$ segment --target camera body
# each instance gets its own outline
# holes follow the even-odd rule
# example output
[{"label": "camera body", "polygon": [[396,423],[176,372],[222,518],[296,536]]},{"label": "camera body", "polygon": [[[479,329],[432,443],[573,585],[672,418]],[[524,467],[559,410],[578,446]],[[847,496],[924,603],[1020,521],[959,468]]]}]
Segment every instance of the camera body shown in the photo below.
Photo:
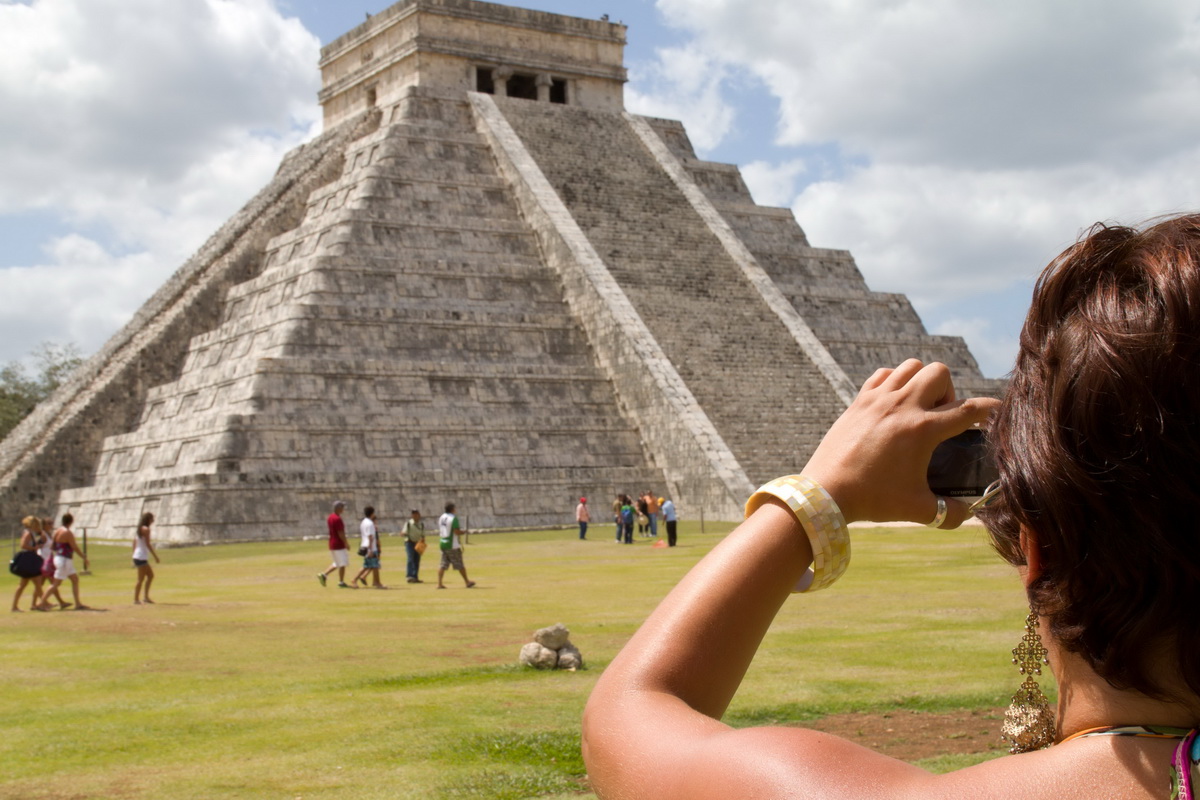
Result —
[{"label": "camera body", "polygon": [[998,470],[988,448],[985,431],[974,427],[939,444],[933,452],[927,475],[930,488],[937,495],[971,501],[981,497],[988,485],[999,479]]}]

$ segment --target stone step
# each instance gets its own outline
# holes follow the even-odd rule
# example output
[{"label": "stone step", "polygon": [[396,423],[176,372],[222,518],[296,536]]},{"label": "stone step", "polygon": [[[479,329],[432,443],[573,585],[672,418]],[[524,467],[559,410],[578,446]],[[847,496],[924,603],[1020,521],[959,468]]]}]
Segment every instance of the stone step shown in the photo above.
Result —
[{"label": "stone step", "polygon": [[[554,407],[558,402],[599,404],[611,399],[611,386],[588,359],[538,363],[466,361],[453,362],[415,359],[330,359],[308,354],[301,357],[259,357],[217,360],[210,366],[198,364],[176,381],[150,389],[147,396],[145,417],[152,414],[155,403],[172,403],[171,408],[163,408],[158,416],[196,413],[211,408],[219,400],[224,404],[255,402],[260,407],[270,400],[254,382],[278,380],[286,383],[270,387],[279,402],[297,402],[301,397],[324,402],[335,392],[340,405],[349,402],[352,396],[360,396],[367,386],[379,403],[425,401],[435,395],[453,395],[459,404],[469,401],[539,403]],[[229,363],[219,373],[216,367]],[[181,406],[189,395],[197,395]]]},{"label": "stone step", "polygon": [[[637,435],[618,426],[593,423],[572,427],[551,423],[548,428],[519,428],[505,418],[497,425],[412,424],[407,427],[356,426],[357,419],[348,419],[339,427],[340,419],[323,418],[315,421],[301,420],[304,425],[233,428],[233,433],[211,422],[182,436],[168,432],[157,435],[121,435],[106,443],[96,477],[111,477],[153,466],[157,478],[200,471],[263,471],[263,461],[288,463],[325,457],[368,459],[375,469],[411,470],[426,462],[434,466],[452,454],[467,453],[466,463],[514,468],[533,468],[543,466],[585,466],[593,468],[644,463],[644,455]],[[217,462],[239,460],[236,469]]]},{"label": "stone step", "polygon": [[[452,258],[421,258],[415,253],[403,257],[357,254],[353,256],[320,254],[304,257],[267,271],[252,279],[231,288],[227,294],[226,316],[239,309],[235,303],[260,294],[275,293],[269,300],[274,304],[316,293],[367,295],[406,289],[406,283],[429,279],[459,281],[474,297],[484,293],[475,286],[496,286],[513,282],[528,283],[532,288],[532,303],[544,302],[543,291],[548,287],[555,288],[551,296],[561,299],[560,280],[532,256],[510,256],[499,260],[495,254],[473,253],[455,253]],[[413,290],[412,296],[424,296]]]},{"label": "stone step", "polygon": [[[737,265],[622,118],[578,108],[516,103],[498,99],[497,104],[516,132],[738,460],[754,481],[804,463],[814,444],[842,410],[842,402]],[[588,155],[597,152],[605,152],[602,164]]]}]

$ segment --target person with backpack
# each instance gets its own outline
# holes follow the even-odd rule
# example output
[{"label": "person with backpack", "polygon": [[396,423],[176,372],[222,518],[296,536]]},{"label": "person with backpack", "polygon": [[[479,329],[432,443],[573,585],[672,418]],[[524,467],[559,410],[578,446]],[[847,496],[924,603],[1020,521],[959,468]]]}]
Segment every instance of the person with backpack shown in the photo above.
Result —
[{"label": "person with backpack", "polygon": [[620,510],[620,516],[623,534],[623,540],[625,544],[633,544],[633,531],[635,515],[633,504],[631,498],[627,495],[622,495],[622,504]]}]

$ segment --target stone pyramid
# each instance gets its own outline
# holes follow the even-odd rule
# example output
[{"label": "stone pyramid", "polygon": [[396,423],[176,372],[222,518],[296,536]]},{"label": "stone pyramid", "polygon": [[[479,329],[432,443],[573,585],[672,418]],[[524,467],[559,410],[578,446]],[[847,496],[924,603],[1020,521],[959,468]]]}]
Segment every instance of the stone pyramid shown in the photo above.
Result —
[{"label": "stone pyramid", "polygon": [[999,382],[984,379],[961,339],[928,335],[904,296],[870,292],[847,252],[812,247],[788,210],[755,206],[735,166],[698,161],[680,123],[625,114],[622,103],[624,26],[466,0],[403,0],[322,49],[326,134],[287,155],[274,180],[208,242],[75,377],[0,444],[0,511],[10,520],[45,509],[70,510],[94,539],[127,539],[143,510],[157,514],[159,538],[177,542],[260,540],[319,534],[333,499],[379,507],[385,530],[417,507],[430,514],[453,499],[472,527],[524,527],[570,522],[577,496],[588,495],[600,520],[616,492],[649,489],[675,498],[684,516],[734,519],[753,485],[798,468],[873,368],[912,356],[947,362],[965,393],[996,393]]}]

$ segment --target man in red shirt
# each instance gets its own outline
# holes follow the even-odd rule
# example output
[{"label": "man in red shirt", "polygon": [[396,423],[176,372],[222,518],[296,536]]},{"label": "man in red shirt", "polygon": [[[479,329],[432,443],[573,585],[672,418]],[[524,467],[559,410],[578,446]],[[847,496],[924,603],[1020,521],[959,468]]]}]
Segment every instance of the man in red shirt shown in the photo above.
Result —
[{"label": "man in red shirt", "polygon": [[349,551],[342,514],[345,507],[345,502],[339,501],[334,504],[333,512],[327,517],[328,539],[328,545],[332,558],[332,563],[324,572],[318,573],[317,578],[322,586],[326,585],[327,576],[337,569],[339,576],[338,586],[342,588],[351,588],[344,582],[345,570],[349,563]]}]

